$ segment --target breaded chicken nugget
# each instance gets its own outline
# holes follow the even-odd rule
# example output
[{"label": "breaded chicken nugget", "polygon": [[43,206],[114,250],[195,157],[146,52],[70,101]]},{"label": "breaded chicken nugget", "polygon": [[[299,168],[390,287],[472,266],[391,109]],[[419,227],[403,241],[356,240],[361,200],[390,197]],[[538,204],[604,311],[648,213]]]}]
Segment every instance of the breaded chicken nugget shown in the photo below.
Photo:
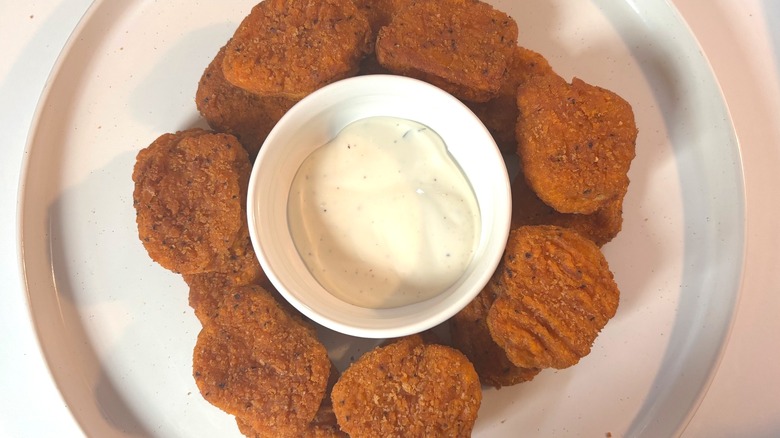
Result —
[{"label": "breaded chicken nugget", "polygon": [[532,380],[541,370],[537,368],[523,368],[515,366],[507,357],[505,352],[492,338],[487,323],[488,312],[496,298],[497,290],[493,280],[481,291],[479,295],[463,309],[451,318],[449,322],[453,346],[465,354],[472,363],[483,384],[499,388],[513,385]]},{"label": "breaded chicken nugget", "polygon": [[517,125],[518,150],[528,184],[543,201],[560,212],[588,214],[606,206],[610,202],[625,195],[629,181],[627,174],[635,153],[637,130],[631,105],[619,96],[608,90],[588,84],[574,77],[570,85],[556,75],[535,76],[528,85],[519,89],[517,99],[520,114]]},{"label": "breaded chicken nugget", "polygon": [[481,401],[481,389],[478,376],[468,359],[459,351],[442,345],[424,344],[420,336],[402,339],[389,345],[377,348],[363,355],[344,372],[334,387],[332,395],[334,411],[341,429],[352,437],[460,437],[469,436],[473,427]]},{"label": "breaded chicken nugget", "polygon": [[555,225],[572,229],[592,240],[600,247],[613,239],[622,229],[623,218],[622,214],[623,196],[619,197],[612,200],[592,214],[561,213],[544,203],[527,184],[522,173],[517,175],[511,186],[512,194],[512,218],[511,227],[516,228],[526,225]]},{"label": "breaded chicken nugget", "polygon": [[575,364],[590,352],[592,344],[600,331],[615,313],[619,303],[619,291],[606,260],[596,245],[573,230],[554,226],[526,226],[511,231],[505,254],[493,279],[500,291],[487,316],[488,327],[495,342],[504,350],[512,363],[523,368],[565,368]]},{"label": "breaded chicken nugget", "polygon": [[133,199],[140,238],[150,257],[165,268],[182,274],[192,274],[216,270],[225,262],[240,235],[241,228],[245,226],[245,200],[250,168],[250,163],[246,152],[235,137],[225,134],[216,134],[197,129],[170,134],[164,134],[138,153],[132,177],[135,184]]},{"label": "breaded chicken nugget", "polygon": [[189,304],[193,309],[196,316],[202,324],[205,324],[216,315],[219,304],[233,287],[251,284],[257,284],[269,290],[271,286],[257,259],[248,234],[240,239],[242,243],[237,245],[233,248],[227,261],[218,271],[187,275],[182,276],[189,287]]},{"label": "breaded chicken nugget", "polygon": [[231,134],[237,137],[252,159],[256,156],[266,137],[273,127],[286,112],[298,101],[281,97],[263,97],[246,91],[233,85],[226,80],[221,69],[226,49],[222,47],[205,70],[199,82],[195,100],[198,111],[206,120],[211,128],[217,131]]},{"label": "breaded chicken nugget", "polygon": [[371,30],[367,19],[350,0],[265,0],[255,6],[239,26],[227,47],[223,64],[224,77],[232,84],[250,92],[264,96],[275,96],[298,99],[327,84],[355,74],[361,59],[370,52]]},{"label": "breaded chicken nugget", "polygon": [[542,55],[524,47],[516,46],[512,53],[505,78],[499,91],[498,96],[486,102],[479,103],[466,101],[467,106],[476,114],[488,129],[502,152],[513,152],[517,150],[516,127],[519,113],[517,105],[517,90],[535,76],[549,74],[554,74],[550,65]]},{"label": "breaded chicken nugget", "polygon": [[[340,375],[335,366],[331,363],[331,370],[325,395],[321,404],[313,420],[305,430],[301,432],[301,437],[306,438],[346,438],[348,435],[341,431],[338,425],[333,408],[330,395],[333,387],[337,381]],[[240,432],[248,437],[259,438],[263,438],[263,435],[254,430],[252,427],[240,418],[235,418]]]},{"label": "breaded chicken nugget", "polygon": [[236,288],[224,298],[216,315],[199,333],[193,356],[193,373],[196,383],[204,398],[215,406],[237,417],[247,426],[262,436],[299,437],[315,417],[325,395],[331,364],[325,348],[317,339],[313,328],[285,311],[268,292],[258,286],[250,285]]},{"label": "breaded chicken nugget", "polygon": [[415,2],[399,10],[392,19],[391,23],[380,30],[377,38],[376,53],[380,64],[397,74],[409,76],[427,81],[449,92],[458,98],[469,101],[484,102],[498,95],[517,40],[518,32],[517,25],[511,17],[487,4],[476,0],[442,0]]},{"label": "breaded chicken nugget", "polygon": [[414,0],[353,0],[354,4],[367,18],[372,31],[371,46],[373,52],[373,47],[378,33],[381,28],[387,25],[391,22],[394,15],[401,9],[414,2]]}]

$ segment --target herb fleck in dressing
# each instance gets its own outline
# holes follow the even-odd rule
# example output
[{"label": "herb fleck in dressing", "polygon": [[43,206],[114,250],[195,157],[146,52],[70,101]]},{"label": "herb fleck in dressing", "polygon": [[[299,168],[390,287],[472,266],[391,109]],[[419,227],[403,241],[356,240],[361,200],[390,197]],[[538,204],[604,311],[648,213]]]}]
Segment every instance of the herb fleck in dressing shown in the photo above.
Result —
[{"label": "herb fleck in dressing", "polygon": [[349,124],[331,141],[315,150],[303,163],[294,178],[287,207],[290,230],[296,247],[308,269],[325,289],[342,300],[362,307],[385,308],[401,306],[422,301],[441,293],[457,281],[470,263],[479,238],[480,216],[477,201],[467,179],[448,151],[442,139],[432,130],[417,122],[391,117],[371,117]]}]

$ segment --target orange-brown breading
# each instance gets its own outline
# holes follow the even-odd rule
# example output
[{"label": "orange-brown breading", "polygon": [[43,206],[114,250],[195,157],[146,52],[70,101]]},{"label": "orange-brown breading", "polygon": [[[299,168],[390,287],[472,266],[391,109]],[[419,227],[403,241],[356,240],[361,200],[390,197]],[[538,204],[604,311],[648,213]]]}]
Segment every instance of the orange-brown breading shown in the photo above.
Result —
[{"label": "orange-brown breading", "polygon": [[241,23],[227,46],[223,67],[225,78],[232,84],[250,92],[265,96],[275,96],[298,99],[327,84],[357,73],[359,61],[370,51],[371,29],[366,18],[350,0],[265,0],[254,7],[250,13]]},{"label": "orange-brown breading", "polygon": [[550,65],[542,55],[524,47],[516,46],[513,50],[508,66],[507,74],[499,91],[498,96],[486,102],[479,103],[471,102],[465,102],[469,107],[480,119],[488,129],[502,152],[513,152],[517,150],[516,127],[519,113],[517,106],[517,90],[536,75],[554,74]]},{"label": "orange-brown breading", "polygon": [[573,229],[593,241],[600,247],[610,241],[621,231],[623,219],[622,213],[623,197],[615,198],[592,214],[561,213],[544,203],[527,184],[522,173],[517,175],[511,186],[512,194],[512,218],[511,227],[516,228],[526,225],[555,225]]},{"label": "orange-brown breading", "polygon": [[227,262],[217,271],[182,276],[189,287],[189,304],[193,309],[196,316],[202,324],[205,324],[216,315],[219,304],[233,287],[251,284],[256,284],[270,290],[270,284],[257,259],[248,235],[246,235],[240,240],[244,243],[236,245],[232,250]]},{"label": "orange-brown breading", "polygon": [[317,339],[313,328],[286,312],[267,291],[258,286],[249,285],[233,289],[222,302],[216,315],[199,333],[193,356],[193,374],[200,392],[207,401],[228,413],[236,416],[244,424],[262,436],[297,437],[306,429],[315,417],[325,395],[331,366],[326,349]]},{"label": "orange-brown breading", "polygon": [[560,212],[590,214],[625,195],[629,181],[627,174],[635,153],[637,130],[631,105],[619,96],[608,90],[588,84],[576,78],[569,84],[557,75],[535,76],[526,86],[519,89],[517,99],[520,114],[517,125],[518,150],[528,183],[543,201]]},{"label": "orange-brown breading", "polygon": [[378,33],[381,28],[389,24],[396,12],[414,2],[414,0],[352,0],[357,7],[367,18],[372,31],[372,52],[375,40]]},{"label": "orange-brown breading", "polygon": [[199,82],[195,100],[198,111],[206,120],[212,129],[234,135],[246,149],[251,159],[256,156],[266,137],[278,120],[298,101],[281,97],[263,97],[246,91],[233,85],[226,80],[221,70],[226,48],[222,47],[205,70]]},{"label": "orange-brown breading", "polygon": [[[348,435],[341,431],[338,425],[333,408],[330,395],[333,387],[337,381],[340,375],[335,366],[331,365],[331,370],[325,395],[319,408],[315,416],[306,429],[301,432],[301,438],[346,438]],[[257,432],[248,424],[240,418],[235,418],[240,432],[248,437],[257,438],[264,438],[264,435]]]},{"label": "orange-brown breading", "polygon": [[606,260],[596,245],[573,230],[552,226],[525,226],[511,231],[505,253],[493,280],[500,291],[488,314],[487,321],[492,337],[516,366],[528,368],[565,368],[575,364],[590,352],[592,344],[600,331],[615,313],[619,303],[619,291]]},{"label": "orange-brown breading", "polygon": [[463,437],[470,436],[482,398],[479,378],[470,362],[462,353],[450,347],[422,343],[420,336],[402,339],[384,347],[379,347],[363,355],[344,372],[332,391],[333,408],[341,429],[352,437],[427,437],[432,436]]},{"label": "orange-brown breading", "polygon": [[391,23],[380,30],[377,38],[376,52],[379,62],[394,73],[418,78],[429,82],[449,92],[459,98],[467,101],[484,102],[498,95],[517,40],[518,32],[517,25],[511,17],[483,2],[472,0],[441,0],[415,2],[399,10],[392,19]]},{"label": "orange-brown breading", "polygon": [[214,134],[197,128],[172,134],[164,134],[138,153],[133,173],[134,189],[133,199],[140,238],[150,257],[165,268],[182,274],[192,274],[216,270],[229,258],[231,249],[236,243],[245,224],[245,197],[251,166],[246,152],[235,137],[227,134]]},{"label": "orange-brown breading", "polygon": [[487,323],[487,316],[490,308],[495,300],[498,291],[495,286],[495,282],[489,282],[476,298],[449,320],[449,324],[453,346],[465,354],[472,363],[483,384],[496,387],[509,386],[532,380],[541,370],[537,368],[523,368],[515,366],[507,357],[504,351],[492,338]]}]

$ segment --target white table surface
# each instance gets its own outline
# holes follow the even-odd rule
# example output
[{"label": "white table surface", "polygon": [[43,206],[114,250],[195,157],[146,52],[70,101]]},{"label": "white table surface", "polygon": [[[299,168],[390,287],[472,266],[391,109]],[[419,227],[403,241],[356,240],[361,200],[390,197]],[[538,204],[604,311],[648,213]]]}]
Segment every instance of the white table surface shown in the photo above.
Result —
[{"label": "white table surface", "polygon": [[[683,433],[683,437],[780,437],[780,231],[777,226],[780,204],[780,0],[674,0],[699,41],[721,84],[740,141],[746,179],[747,219],[747,256],[739,305],[733,328],[720,365],[698,410]],[[0,437],[83,436],[50,377],[39,349],[30,319],[20,273],[16,245],[16,209],[18,182],[25,142],[36,105],[49,73],[66,40],[91,1],[87,0],[38,0],[27,2],[3,2],[0,6],[0,385]]]}]

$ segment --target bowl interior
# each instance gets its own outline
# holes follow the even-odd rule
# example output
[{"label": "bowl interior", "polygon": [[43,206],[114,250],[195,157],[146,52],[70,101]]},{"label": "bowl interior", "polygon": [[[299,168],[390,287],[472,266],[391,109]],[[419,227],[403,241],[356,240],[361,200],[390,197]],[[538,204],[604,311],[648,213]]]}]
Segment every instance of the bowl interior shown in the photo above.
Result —
[{"label": "bowl interior", "polygon": [[[466,106],[447,93],[426,83],[405,77],[385,75],[372,75],[347,79],[322,88],[302,100],[285,115],[268,136],[256,160],[249,183],[247,208],[250,233],[259,261],[271,281],[284,297],[309,318],[336,331],[360,337],[379,338],[397,337],[419,332],[439,324],[464,307],[481,289],[493,273],[503,252],[509,229],[511,206],[509,181],[502,157],[488,131]],[[437,296],[422,302],[401,307],[377,309],[359,307],[339,300],[324,289],[309,272],[294,246],[287,223],[287,204],[290,185],[301,163],[312,151],[328,142],[351,122],[371,116],[389,116],[413,120],[428,126],[439,134],[471,183],[480,208],[481,226],[479,243],[469,267],[455,284]]]}]

